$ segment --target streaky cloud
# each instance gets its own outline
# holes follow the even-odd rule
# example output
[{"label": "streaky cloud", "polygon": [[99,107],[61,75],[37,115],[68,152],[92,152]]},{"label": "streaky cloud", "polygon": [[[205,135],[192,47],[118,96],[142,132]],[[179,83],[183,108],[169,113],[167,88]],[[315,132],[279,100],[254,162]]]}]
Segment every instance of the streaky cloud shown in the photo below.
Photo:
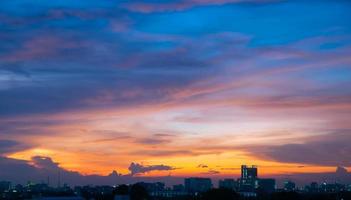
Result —
[{"label": "streaky cloud", "polygon": [[339,130],[331,133],[317,136],[313,136],[306,138],[304,142],[300,143],[291,143],[280,145],[274,145],[260,146],[253,148],[246,149],[248,152],[254,156],[285,163],[293,163],[310,164],[326,166],[344,166],[348,167],[351,166],[351,155],[347,152],[351,151],[351,147],[349,144],[351,137],[350,130]]}]

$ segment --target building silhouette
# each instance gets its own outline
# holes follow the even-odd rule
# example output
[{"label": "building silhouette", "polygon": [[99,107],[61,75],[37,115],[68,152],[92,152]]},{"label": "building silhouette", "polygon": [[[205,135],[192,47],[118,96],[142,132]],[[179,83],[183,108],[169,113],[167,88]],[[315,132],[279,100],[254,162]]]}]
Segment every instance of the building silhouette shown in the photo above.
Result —
[{"label": "building silhouette", "polygon": [[210,190],[212,187],[212,182],[210,178],[203,178],[193,177],[191,178],[186,178],[184,181],[185,190],[188,192],[193,193],[200,192],[204,192]]},{"label": "building silhouette", "polygon": [[241,168],[241,179],[245,180],[256,179],[257,179],[258,171],[257,166],[253,165],[252,166],[242,165]]},{"label": "building silhouette", "polygon": [[296,184],[293,182],[289,180],[287,181],[285,181],[284,184],[284,190],[287,191],[295,191]]},{"label": "building silhouette", "polygon": [[[257,166],[252,166],[242,165],[241,168],[241,177],[239,180],[240,185],[239,187],[239,191],[243,193],[254,193],[255,191],[258,187],[258,173]],[[251,196],[251,194],[246,194],[249,196]]]},{"label": "building silhouette", "polygon": [[237,181],[233,179],[225,179],[223,180],[219,180],[218,184],[219,188],[223,188],[232,190],[237,191],[239,186],[238,181]]},{"label": "building silhouette", "polygon": [[258,182],[258,191],[264,193],[271,193],[275,192],[276,188],[276,183],[275,179],[268,178],[266,179],[259,179]]}]

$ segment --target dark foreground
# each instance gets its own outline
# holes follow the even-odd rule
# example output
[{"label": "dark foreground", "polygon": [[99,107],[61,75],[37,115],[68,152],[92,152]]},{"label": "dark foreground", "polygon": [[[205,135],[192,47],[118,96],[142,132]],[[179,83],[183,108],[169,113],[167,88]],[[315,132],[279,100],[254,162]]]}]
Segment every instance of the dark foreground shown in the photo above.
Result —
[{"label": "dark foreground", "polygon": [[131,186],[123,185],[117,187],[101,186],[94,187],[88,186],[73,189],[51,190],[37,190],[9,191],[0,193],[0,200],[20,200],[24,199],[53,200],[81,200],[85,199],[106,200],[351,200],[351,192],[346,191],[331,193],[333,192],[319,192],[315,193],[297,192],[276,192],[268,194],[269,193],[258,193],[253,197],[249,197],[229,189],[212,189],[206,192],[190,194],[180,194],[177,196],[155,196],[155,194],[150,194],[143,186],[136,184]]}]

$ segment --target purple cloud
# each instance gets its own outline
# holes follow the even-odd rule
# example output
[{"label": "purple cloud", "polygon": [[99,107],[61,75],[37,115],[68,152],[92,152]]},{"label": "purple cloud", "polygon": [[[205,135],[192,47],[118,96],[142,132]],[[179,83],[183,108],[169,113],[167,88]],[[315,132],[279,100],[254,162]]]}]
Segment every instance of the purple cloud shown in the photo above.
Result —
[{"label": "purple cloud", "polygon": [[141,155],[145,156],[160,157],[176,156],[179,155],[198,155],[198,154],[192,151],[188,150],[172,150],[162,149],[156,150],[158,149],[155,149],[151,150],[142,150],[129,152],[132,154],[130,155]]},{"label": "purple cloud", "polygon": [[59,163],[55,163],[50,157],[36,156],[35,156],[31,158],[31,160],[34,166],[40,169],[53,171],[58,170],[63,170],[59,168]]},{"label": "purple cloud", "polygon": [[142,138],[140,139],[136,139],[136,142],[140,144],[151,145],[163,144],[171,142],[171,140],[163,138]]},{"label": "purple cloud", "polygon": [[316,173],[310,172],[312,173],[300,173],[286,174],[278,175],[275,177],[280,186],[278,187],[282,186],[284,181],[288,180],[292,180],[298,184],[300,186],[305,186],[306,184],[310,184],[311,182],[324,183],[322,182],[332,183],[339,182],[337,183],[348,184],[351,180],[351,173],[350,173],[343,167],[336,167],[336,171],[334,172]]},{"label": "purple cloud", "polygon": [[128,168],[132,176],[134,175],[148,173],[146,172],[157,171],[167,171],[174,170],[175,168],[171,166],[163,165],[149,165],[145,166],[137,163],[132,162]]},{"label": "purple cloud", "polygon": [[124,7],[131,11],[138,12],[146,13],[157,12],[178,11],[180,11],[200,6],[207,6],[212,5],[212,6],[228,4],[241,3],[263,4],[275,2],[279,1],[277,0],[179,0],[175,1],[167,1],[160,3],[156,3],[139,1],[126,3],[122,6]]},{"label": "purple cloud", "polygon": [[246,149],[253,156],[285,163],[295,163],[310,164],[326,166],[351,166],[351,146],[350,144],[351,138],[350,130],[343,130],[332,133],[324,135],[310,137],[305,139],[304,143],[294,143],[279,145],[271,145],[254,147],[250,147]]},{"label": "purple cloud", "polygon": [[19,151],[21,151],[27,149],[31,147],[29,144],[25,144],[12,140],[0,140],[0,156],[9,153],[13,153]]},{"label": "purple cloud", "polygon": [[[139,108],[147,108],[148,112],[161,111],[167,114],[185,113],[182,123],[196,123],[202,129],[205,122],[222,122],[237,116],[222,117],[228,110],[235,110],[235,114],[248,113],[253,116],[255,124],[257,115],[270,117],[279,112],[285,115],[288,123],[293,118],[307,117],[313,123],[315,119],[339,127],[349,127],[351,94],[350,86],[350,58],[349,14],[348,3],[341,1],[320,1],[310,4],[299,1],[287,1],[281,4],[269,4],[281,1],[255,0],[223,0],[127,1],[107,1],[93,0],[88,3],[82,0],[71,1],[3,1],[0,7],[1,30],[0,35],[0,137],[9,138],[0,142],[0,156],[29,148],[14,140],[26,137],[28,143],[40,143],[41,138],[34,141],[34,137],[48,137],[61,133],[58,126],[66,123],[84,125],[84,120],[92,120],[84,114],[102,113],[106,110],[113,112],[130,111],[137,113]],[[350,165],[350,158],[345,152],[350,150],[343,141],[351,140],[347,135],[334,137],[305,138],[300,143],[260,146],[255,155],[283,162],[296,162],[326,165]],[[235,149],[235,147],[209,150],[192,148],[184,150],[170,146],[150,149],[130,149],[131,156],[192,156],[219,153]],[[86,142],[99,143],[126,140],[140,144],[155,146],[178,140],[158,135],[162,138],[150,137],[132,137],[127,134],[91,132],[95,137],[89,138]],[[34,157],[30,162],[38,167],[60,170],[59,164],[47,157]],[[215,114],[205,114],[193,117],[193,108],[216,110]],[[81,120],[54,120],[72,113]],[[170,126],[182,132],[191,126]],[[63,132],[69,137],[76,130]],[[166,124],[175,123],[166,117]],[[141,166],[141,171],[146,169],[151,166]],[[290,117],[285,111],[295,114]],[[329,152],[322,148],[328,146]],[[261,2],[265,6],[256,6]],[[213,140],[213,146],[219,146]],[[123,112],[117,116],[124,117]],[[155,122],[161,118],[154,117]],[[32,165],[24,168],[32,169]],[[306,154],[305,158],[298,157]]]}]

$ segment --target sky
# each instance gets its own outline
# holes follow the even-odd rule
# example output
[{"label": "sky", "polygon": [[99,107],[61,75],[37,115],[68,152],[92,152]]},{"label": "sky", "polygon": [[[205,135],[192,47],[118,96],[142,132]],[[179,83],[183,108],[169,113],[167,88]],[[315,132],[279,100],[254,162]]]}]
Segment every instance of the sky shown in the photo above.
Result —
[{"label": "sky", "polygon": [[4,169],[2,173],[10,179],[15,179],[18,172],[30,171],[32,176],[47,170],[62,170],[75,177],[103,177],[118,176],[138,179],[158,177],[176,177],[196,176],[217,178],[239,176],[241,164],[258,164],[260,176],[291,176],[295,174],[320,173],[331,173],[337,169],[351,169],[351,30],[351,2],[346,0],[186,0],[135,0],[131,1],[103,0],[62,0],[58,1],[22,0],[0,1],[0,162]]}]

